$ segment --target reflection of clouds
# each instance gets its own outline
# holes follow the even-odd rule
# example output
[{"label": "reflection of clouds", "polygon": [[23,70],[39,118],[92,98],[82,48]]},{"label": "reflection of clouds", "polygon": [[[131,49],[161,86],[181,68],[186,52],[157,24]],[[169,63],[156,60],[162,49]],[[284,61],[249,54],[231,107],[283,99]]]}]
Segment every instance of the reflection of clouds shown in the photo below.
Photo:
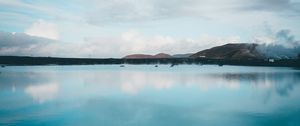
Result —
[{"label": "reflection of clouds", "polygon": [[184,86],[188,87],[192,86],[196,86],[203,90],[207,90],[211,89],[220,88],[234,89],[235,90],[240,89],[241,84],[253,86],[257,89],[264,89],[271,90],[275,88],[275,91],[281,95],[287,94],[288,91],[292,89],[293,85],[297,84],[300,80],[299,74],[293,73],[234,73],[226,73],[202,74],[179,73],[165,72],[155,72],[133,71],[123,71],[120,73],[120,77],[121,89],[125,92],[131,94],[136,94],[145,88],[150,87],[158,90],[167,89],[176,86]]},{"label": "reflection of clouds", "polygon": [[129,83],[125,83],[121,85],[121,89],[125,92],[131,94],[136,94],[141,90],[143,89],[144,85],[142,84],[137,84]]},{"label": "reflection of clouds", "polygon": [[206,90],[214,88],[221,88],[238,89],[240,88],[240,84],[239,80],[229,80],[221,76],[202,74],[189,74],[183,73],[181,74],[169,72],[154,72],[132,71],[122,71],[120,75],[120,77],[121,89],[125,92],[131,94],[137,94],[145,88],[152,88],[158,90],[168,89],[173,87],[174,86],[183,86],[187,87],[196,86],[200,87],[200,89]]},{"label": "reflection of clouds", "polygon": [[[143,75],[145,74],[141,74],[137,73],[139,74],[134,73],[132,74],[131,72],[131,74],[127,73],[126,78],[123,78],[125,79],[120,82],[122,82],[121,87],[122,90],[127,93],[132,94],[136,94],[141,90],[142,90],[146,82],[147,77]],[[129,74],[129,76],[127,75]]]},{"label": "reflection of clouds", "polygon": [[[56,80],[61,76],[55,72],[30,72],[31,69],[23,72],[13,72],[15,71],[9,72],[5,72],[4,75],[6,76],[0,76],[0,91],[5,90],[9,90],[13,92],[18,90],[22,90],[25,88],[30,84],[35,84],[48,83],[49,81]],[[20,68],[14,69],[16,68],[12,67],[12,69],[16,71]]]},{"label": "reflection of clouds", "polygon": [[16,88],[14,84],[12,87],[12,92],[15,93],[16,92]]},{"label": "reflection of clouds", "polygon": [[200,74],[196,75],[189,75],[189,76],[185,78],[188,80],[184,82],[189,83],[184,85],[196,86],[200,87],[201,90],[207,90],[205,91],[212,89],[220,88],[235,89],[239,89],[240,85],[240,84],[238,80],[228,80],[224,78],[218,74]]},{"label": "reflection of clouds", "polygon": [[226,84],[224,84],[225,86],[226,87],[230,89],[239,89],[240,87],[240,82],[236,80],[231,80],[226,83],[225,81]]},{"label": "reflection of clouds", "polygon": [[[167,80],[165,82],[159,83],[155,83],[153,84],[155,88],[160,90],[161,89],[167,89],[171,88],[174,84],[171,82],[173,81]],[[157,80],[155,81],[159,81],[161,80]]]},{"label": "reflection of clouds", "polygon": [[29,85],[29,86],[25,88],[25,92],[31,96],[32,98],[40,103],[43,103],[47,101],[51,100],[55,98],[58,92],[59,88],[58,84],[52,83],[48,84],[36,85]]},{"label": "reflection of clouds", "polygon": [[171,77],[165,74],[156,73],[146,72],[122,72],[121,75],[121,89],[125,92],[131,94],[136,94],[143,89],[148,86],[148,87],[152,87],[158,90],[164,89],[172,87],[173,84],[174,86],[174,80],[170,79]]},{"label": "reflection of clouds", "polygon": [[[246,70],[242,72],[237,71],[221,70],[220,71],[207,69],[204,67],[198,70],[190,70],[187,68],[176,69],[167,67],[168,69],[161,67],[154,70],[150,70],[146,67],[137,69],[133,67],[132,69],[127,67],[120,70],[118,65],[117,69],[113,68],[101,70],[104,68],[93,70],[84,70],[73,72],[62,72],[58,71],[50,72],[43,72],[19,73],[17,75],[6,73],[4,74],[8,76],[0,76],[1,83],[8,83],[12,85],[0,85],[0,90],[6,89],[14,92],[18,90],[26,90],[27,93],[33,96],[35,100],[42,102],[46,101],[55,97],[55,95],[51,95],[39,96],[43,93],[54,94],[58,89],[58,85],[48,83],[53,80],[61,82],[64,86],[69,85],[73,88],[84,89],[85,91],[79,93],[96,94],[108,94],[120,89],[124,92],[130,94],[138,94],[142,91],[153,90],[163,91],[167,89],[180,87],[181,88],[199,88],[200,90],[227,89],[238,90],[241,88],[245,88],[245,85],[258,91],[261,89],[272,93],[276,93],[282,96],[288,95],[300,81],[300,73],[293,71],[276,70],[263,72],[256,69],[250,70]],[[28,93],[32,90],[46,90],[33,93]],[[41,83],[46,83],[46,85],[38,85]],[[44,89],[43,86],[51,90]],[[276,67],[271,69],[277,69]]]}]

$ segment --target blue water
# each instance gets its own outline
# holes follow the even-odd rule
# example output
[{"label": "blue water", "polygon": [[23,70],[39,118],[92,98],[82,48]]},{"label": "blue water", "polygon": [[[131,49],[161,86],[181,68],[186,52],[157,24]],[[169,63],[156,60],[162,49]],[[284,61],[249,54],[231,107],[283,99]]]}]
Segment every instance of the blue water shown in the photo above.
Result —
[{"label": "blue water", "polygon": [[151,126],[221,126],[225,125],[232,126],[300,126],[300,71],[292,68],[256,67],[226,66],[221,67],[213,65],[206,65],[202,66],[192,65],[182,65],[171,67],[168,65],[159,65],[157,68],[152,65],[125,65],[125,67],[119,67],[119,65],[90,65],[85,66],[11,66],[0,69],[0,125],[16,125],[21,126],[25,125],[32,126],[38,125],[61,126]]}]

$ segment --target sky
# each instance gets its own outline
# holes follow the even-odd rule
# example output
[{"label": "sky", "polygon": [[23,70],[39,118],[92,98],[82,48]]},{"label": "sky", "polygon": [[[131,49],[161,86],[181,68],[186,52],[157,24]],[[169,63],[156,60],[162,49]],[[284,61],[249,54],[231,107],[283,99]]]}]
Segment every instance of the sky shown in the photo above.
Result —
[{"label": "sky", "polygon": [[122,57],[126,55],[139,53],[148,54],[167,53],[171,54],[194,53],[201,50],[228,43],[246,43],[281,44],[290,48],[299,43],[300,33],[300,0],[189,0],[62,0],[0,0],[0,55],[36,56],[67,57],[96,57],[101,58],[116,57]]}]

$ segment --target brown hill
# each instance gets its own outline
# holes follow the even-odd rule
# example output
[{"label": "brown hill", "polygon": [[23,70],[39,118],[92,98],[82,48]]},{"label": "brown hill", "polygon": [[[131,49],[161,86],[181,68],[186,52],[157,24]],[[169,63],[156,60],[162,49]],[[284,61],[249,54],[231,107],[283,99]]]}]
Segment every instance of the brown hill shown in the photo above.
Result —
[{"label": "brown hill", "polygon": [[131,54],[133,55],[128,55],[122,58],[129,59],[139,59],[148,58],[152,58],[153,56],[152,55],[140,54]]},{"label": "brown hill", "polygon": [[190,56],[192,58],[203,58],[220,59],[262,59],[264,58],[262,54],[259,53],[256,49],[256,48],[258,45],[259,44],[242,43],[239,43],[235,44],[228,44],[220,46],[215,47],[198,52]]},{"label": "brown hill", "polygon": [[160,53],[153,56],[155,58],[172,58],[172,56],[168,54],[164,53]]},{"label": "brown hill", "polygon": [[149,59],[153,58],[151,59],[156,58],[172,58],[172,56],[168,54],[162,53],[161,53],[154,55],[140,54],[136,54],[128,55],[122,58],[127,59],[146,59],[149,58],[147,59],[151,58]]}]

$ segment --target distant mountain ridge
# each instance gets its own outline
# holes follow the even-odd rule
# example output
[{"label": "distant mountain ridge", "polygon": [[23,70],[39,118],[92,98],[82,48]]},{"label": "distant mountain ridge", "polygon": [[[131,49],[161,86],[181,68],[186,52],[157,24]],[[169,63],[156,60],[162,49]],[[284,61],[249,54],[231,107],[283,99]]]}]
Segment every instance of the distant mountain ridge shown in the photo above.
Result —
[{"label": "distant mountain ridge", "polygon": [[170,55],[165,53],[160,53],[155,55],[141,54],[136,54],[128,55],[122,58],[125,59],[149,59],[164,58],[174,58]]},{"label": "distant mountain ridge", "polygon": [[257,49],[259,45],[258,44],[250,43],[230,43],[224,45],[218,46],[208,49],[203,50],[196,53],[192,53],[180,54],[171,55],[164,53],[160,53],[155,55],[141,54],[134,54],[123,57],[125,59],[146,59],[165,58],[199,58],[218,59],[264,59],[266,58],[264,54],[263,54]]},{"label": "distant mountain ridge", "polygon": [[233,44],[226,44],[221,46],[217,46],[212,48],[201,51],[198,52],[190,56],[190,58],[201,58],[220,59],[262,59],[267,58],[255,48],[259,47],[258,46],[258,44],[250,43],[237,43]]},{"label": "distant mountain ridge", "polygon": [[261,60],[270,59],[295,59],[299,58],[300,52],[300,47],[298,48],[286,48],[282,46],[267,45],[263,44],[249,43],[231,43],[223,45],[214,47],[207,49],[194,53],[179,54],[171,55],[165,53],[161,53],[154,55],[140,54],[136,54],[128,55],[123,58],[128,59],[140,59],[167,58],[199,58],[214,59],[243,60],[247,60],[251,59],[255,60],[257,59]]}]

